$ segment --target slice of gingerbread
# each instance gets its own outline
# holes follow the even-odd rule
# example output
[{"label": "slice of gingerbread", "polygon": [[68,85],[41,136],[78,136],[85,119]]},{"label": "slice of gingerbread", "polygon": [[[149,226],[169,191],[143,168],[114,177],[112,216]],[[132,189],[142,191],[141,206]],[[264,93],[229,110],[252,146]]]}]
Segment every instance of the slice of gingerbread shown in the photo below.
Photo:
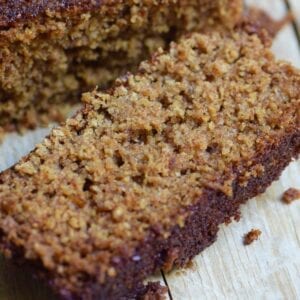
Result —
[{"label": "slice of gingerbread", "polygon": [[273,55],[256,34],[238,31],[230,34],[193,34],[171,45],[169,52],[159,51],[148,61],[142,63],[135,75],[129,74],[117,80],[112,88],[106,92],[95,91],[82,96],[86,106],[62,126],[57,128],[30,154],[0,176],[0,218],[1,246],[3,253],[36,269],[36,273],[47,281],[59,295],[68,299],[119,299],[123,297],[134,297],[143,290],[142,281],[159,268],[171,269],[173,265],[181,266],[215,240],[219,225],[237,214],[240,204],[264,191],[281,173],[291,160],[300,153],[300,72],[287,63],[276,61]]},{"label": "slice of gingerbread", "polygon": [[136,69],[139,63],[155,50],[173,40],[184,32],[214,28],[231,29],[241,17],[242,0],[175,0],[109,1],[91,0],[77,1],[63,0],[47,1],[1,1],[0,6],[0,129],[11,130],[23,128],[32,128],[39,124],[44,124],[52,120],[61,120],[68,110],[71,103],[80,99],[81,92],[93,89],[96,85],[104,86],[124,72]]}]

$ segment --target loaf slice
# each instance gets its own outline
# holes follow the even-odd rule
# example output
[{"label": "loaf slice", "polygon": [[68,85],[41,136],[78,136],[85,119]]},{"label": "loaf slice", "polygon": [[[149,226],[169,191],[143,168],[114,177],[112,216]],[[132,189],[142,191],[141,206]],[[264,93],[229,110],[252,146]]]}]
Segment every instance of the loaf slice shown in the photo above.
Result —
[{"label": "loaf slice", "polygon": [[10,130],[35,127],[39,123],[47,123],[51,120],[61,121],[69,106],[70,100],[79,100],[82,91],[89,91],[96,86],[105,86],[126,70],[134,70],[142,60],[155,50],[173,40],[183,32],[213,28],[231,29],[240,18],[242,7],[242,0],[144,0],[114,1],[110,0],[82,1],[59,0],[53,1],[23,1],[1,1],[0,6],[0,129]]},{"label": "loaf slice", "polygon": [[262,192],[277,178],[293,157],[297,157],[300,149],[300,73],[287,63],[275,60],[271,52],[256,34],[237,31],[230,34],[211,33],[206,35],[195,33],[181,40],[178,44],[172,43],[169,52],[158,51],[151,60],[142,63],[136,75],[128,74],[118,79],[112,88],[105,92],[94,91],[83,95],[84,107],[64,125],[57,128],[30,154],[0,176],[0,217],[1,247],[4,254],[28,265],[50,284],[58,294],[67,299],[120,299],[124,297],[135,297],[142,289],[142,280],[159,268],[170,270],[174,265],[181,266],[215,240],[219,225],[237,214],[240,204]]}]

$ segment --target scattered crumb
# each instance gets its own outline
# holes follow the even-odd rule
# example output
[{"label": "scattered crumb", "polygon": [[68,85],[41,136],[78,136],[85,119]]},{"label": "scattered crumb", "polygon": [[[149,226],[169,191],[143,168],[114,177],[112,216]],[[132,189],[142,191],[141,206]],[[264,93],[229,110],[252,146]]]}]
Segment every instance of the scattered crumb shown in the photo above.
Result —
[{"label": "scattered crumb", "polygon": [[251,231],[246,234],[245,233],[244,240],[244,245],[249,245],[253,243],[254,241],[258,239],[262,232],[258,229],[252,229]]},{"label": "scattered crumb", "polygon": [[161,282],[149,282],[146,288],[146,290],[142,297],[140,298],[143,300],[164,300],[166,299],[166,295],[168,291],[168,288],[165,286],[163,286],[159,283]]},{"label": "scattered crumb", "polygon": [[184,269],[194,271],[198,268],[197,267],[194,261],[192,259],[190,260],[184,265]]},{"label": "scattered crumb", "polygon": [[300,199],[300,189],[292,188],[290,188],[284,192],[281,199],[284,203],[289,204],[296,200]]}]

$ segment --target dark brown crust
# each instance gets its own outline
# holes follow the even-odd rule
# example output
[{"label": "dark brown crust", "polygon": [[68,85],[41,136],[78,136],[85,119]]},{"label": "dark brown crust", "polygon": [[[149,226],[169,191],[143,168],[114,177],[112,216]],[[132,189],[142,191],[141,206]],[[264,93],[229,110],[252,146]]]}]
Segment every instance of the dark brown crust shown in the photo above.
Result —
[{"label": "dark brown crust", "polygon": [[[172,261],[173,265],[182,266],[201,251],[213,243],[216,239],[219,225],[230,220],[233,217],[238,214],[240,205],[249,199],[265,191],[268,186],[279,177],[283,170],[293,158],[297,157],[300,151],[300,130],[285,135],[277,146],[270,145],[263,155],[258,154],[255,160],[256,164],[261,164],[265,167],[265,171],[261,177],[253,177],[249,180],[248,184],[245,188],[239,184],[239,174],[243,174],[242,170],[232,170],[238,176],[233,185],[234,189],[233,198],[229,197],[222,193],[215,190],[206,189],[203,195],[199,200],[197,204],[189,208],[190,214],[184,227],[179,229],[178,225],[174,227],[170,236],[167,240],[163,239],[159,234],[159,228],[152,228],[151,232],[143,244],[137,249],[133,259],[115,258],[113,263],[116,268],[124,271],[115,278],[110,278],[103,287],[86,278],[86,288],[82,293],[85,299],[126,299],[139,298],[139,295],[147,292],[147,288],[141,282],[150,274],[156,270],[164,266],[166,262]],[[45,272],[38,263],[35,265],[24,260],[20,251],[10,245],[5,245],[4,248],[9,248],[13,253],[13,258],[26,265],[36,274],[51,286],[51,274]],[[74,295],[64,290],[60,290],[56,293],[63,299],[83,299],[81,295]]]},{"label": "dark brown crust", "polygon": [[69,0],[62,0],[58,1],[42,0],[35,1],[31,0],[30,1],[22,0],[9,0],[7,1],[1,1],[0,6],[0,27],[6,27],[11,26],[15,24],[44,14],[48,11],[73,11],[79,13],[92,9],[98,8],[104,3],[110,2],[112,3],[117,1],[93,0],[94,1],[86,0],[79,1]]}]

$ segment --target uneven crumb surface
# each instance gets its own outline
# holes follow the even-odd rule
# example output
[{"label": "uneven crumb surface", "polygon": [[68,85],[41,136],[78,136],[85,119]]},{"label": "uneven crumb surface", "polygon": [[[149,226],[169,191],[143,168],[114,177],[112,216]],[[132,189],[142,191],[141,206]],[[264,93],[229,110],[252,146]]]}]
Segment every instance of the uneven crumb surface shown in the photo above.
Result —
[{"label": "uneven crumb surface", "polygon": [[1,1],[0,7],[0,124],[6,131],[23,128],[31,128],[37,125],[59,120],[65,116],[59,104],[79,100],[81,92],[93,89],[96,85],[107,86],[118,76],[128,70],[133,71],[142,60],[155,50],[164,46],[184,32],[206,28],[232,28],[241,15],[242,0],[228,0],[156,1],[122,1],[80,1],[79,5],[72,1]]},{"label": "uneven crumb surface", "polygon": [[160,51],[148,62],[143,62],[136,75],[128,74],[116,81],[114,87],[106,92],[92,92],[84,95],[85,107],[75,116],[67,120],[65,125],[54,129],[49,137],[32,152],[13,168],[3,173],[0,178],[0,228],[2,232],[2,247],[7,253],[15,247],[27,259],[41,262],[42,266],[52,274],[51,281],[56,288],[84,295],[87,278],[103,285],[110,278],[118,278],[124,272],[113,267],[112,262],[123,257],[139,260],[134,251],[153,228],[164,239],[168,238],[173,227],[183,228],[190,212],[188,207],[199,202],[205,190],[213,190],[231,199],[233,185],[246,187],[250,178],[260,178],[264,173],[264,168],[257,158],[274,148],[289,134],[299,134],[300,90],[300,73],[285,62],[275,62],[274,57],[257,36],[237,31],[229,35],[214,34],[208,35],[194,34],[184,39],[178,44],[172,44],[168,53]]},{"label": "uneven crumb surface", "polygon": [[258,239],[262,233],[259,229],[252,229],[251,231],[246,234],[245,233],[244,240],[244,245],[249,245],[253,243],[254,241],[258,240]]},{"label": "uneven crumb surface", "polygon": [[292,188],[290,188],[284,192],[281,199],[284,203],[289,204],[296,200],[300,199],[300,189]]}]

